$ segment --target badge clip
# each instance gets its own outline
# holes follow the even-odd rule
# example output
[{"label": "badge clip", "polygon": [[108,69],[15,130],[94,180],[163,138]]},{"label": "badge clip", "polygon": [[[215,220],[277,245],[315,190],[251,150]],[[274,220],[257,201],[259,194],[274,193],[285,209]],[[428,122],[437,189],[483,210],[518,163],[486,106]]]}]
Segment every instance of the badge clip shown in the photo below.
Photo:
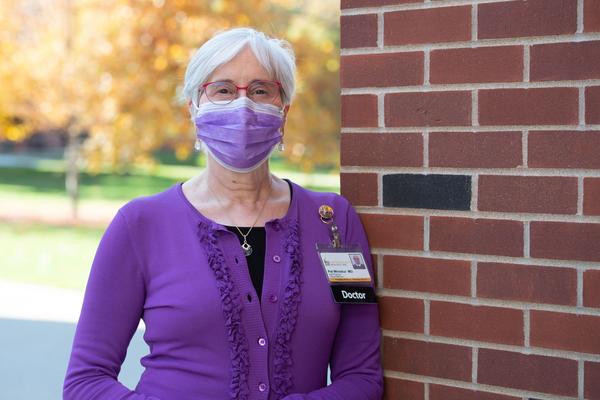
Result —
[{"label": "badge clip", "polygon": [[330,235],[331,243],[334,248],[341,248],[341,241],[339,231],[337,226],[334,221],[334,211],[332,207],[328,205],[321,205],[318,210],[321,221],[325,224],[329,226]]}]

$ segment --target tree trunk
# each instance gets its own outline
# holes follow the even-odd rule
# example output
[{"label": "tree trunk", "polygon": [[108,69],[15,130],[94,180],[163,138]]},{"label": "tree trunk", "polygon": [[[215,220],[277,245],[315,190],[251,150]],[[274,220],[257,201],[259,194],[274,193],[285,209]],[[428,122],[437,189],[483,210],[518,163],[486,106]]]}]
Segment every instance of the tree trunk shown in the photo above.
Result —
[{"label": "tree trunk", "polygon": [[79,165],[81,144],[75,129],[69,127],[67,131],[68,135],[68,141],[65,150],[65,187],[70,200],[71,210],[71,217],[74,221],[78,219],[79,184]]}]

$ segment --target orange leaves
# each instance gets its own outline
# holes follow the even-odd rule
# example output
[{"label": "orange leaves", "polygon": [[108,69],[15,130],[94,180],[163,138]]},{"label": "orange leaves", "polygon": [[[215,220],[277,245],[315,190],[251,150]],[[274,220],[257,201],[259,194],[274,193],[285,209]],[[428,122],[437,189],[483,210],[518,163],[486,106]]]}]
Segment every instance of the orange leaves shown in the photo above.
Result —
[{"label": "orange leaves", "polygon": [[273,1],[193,0],[71,0],[71,9],[66,8],[67,2],[2,0],[0,4],[0,82],[0,116],[24,118],[26,124],[19,126],[0,126],[0,134],[20,141],[34,130],[65,127],[67,121],[75,121],[77,128],[91,133],[86,152],[89,166],[106,163],[145,162],[153,149],[169,144],[175,149],[177,157],[187,157],[193,153],[193,128],[186,106],[178,103],[176,98],[188,61],[195,49],[216,32],[227,27],[242,25],[251,26],[290,41],[296,51],[298,62],[298,95],[290,112],[286,129],[286,155],[307,169],[318,163],[337,164],[339,125],[338,69],[337,50],[339,46],[338,24],[339,12],[337,2],[282,0]]}]

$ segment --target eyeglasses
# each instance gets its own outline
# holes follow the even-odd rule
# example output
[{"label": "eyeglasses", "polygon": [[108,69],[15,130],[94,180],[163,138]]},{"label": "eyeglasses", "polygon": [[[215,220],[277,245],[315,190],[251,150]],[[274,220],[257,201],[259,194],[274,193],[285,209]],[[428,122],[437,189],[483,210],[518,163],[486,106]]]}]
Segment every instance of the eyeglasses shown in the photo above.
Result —
[{"label": "eyeglasses", "polygon": [[[218,81],[205,83],[200,86],[205,94],[206,93],[208,99],[211,103],[226,104],[230,103],[239,96],[239,89],[246,89],[246,96],[257,103],[273,103],[281,97],[282,84],[277,81],[257,80],[244,87],[235,85],[234,83],[227,81]],[[203,95],[201,91],[200,96]]]}]

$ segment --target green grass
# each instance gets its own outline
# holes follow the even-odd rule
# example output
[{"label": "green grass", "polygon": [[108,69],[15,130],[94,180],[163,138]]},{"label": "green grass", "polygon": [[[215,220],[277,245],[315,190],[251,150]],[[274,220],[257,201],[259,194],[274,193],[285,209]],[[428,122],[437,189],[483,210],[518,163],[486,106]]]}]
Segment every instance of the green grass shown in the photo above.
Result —
[{"label": "green grass", "polygon": [[[105,228],[69,227],[3,221],[0,225],[0,279],[41,284],[65,288],[84,289],[98,243]],[[178,162],[171,156],[163,154],[160,159],[163,163],[153,170],[145,168],[132,168],[128,174],[114,174],[107,171],[94,175],[82,171],[80,182],[80,203],[99,207],[120,205],[133,198],[163,191],[176,182],[186,180],[200,172],[203,167],[202,162]],[[68,203],[64,180],[64,162],[56,157],[37,160],[34,167],[0,167],[0,202],[4,205],[17,204],[38,213],[51,208],[63,206]],[[337,172],[321,169],[309,174],[297,171],[283,160],[275,157],[270,161],[272,171],[278,176],[288,178],[305,187],[321,191],[339,192],[339,178]]]},{"label": "green grass", "polygon": [[98,229],[79,227],[63,227],[49,226],[37,224],[3,223],[0,227],[0,252],[1,256],[0,271],[0,279],[22,282],[33,283],[82,290],[85,286],[96,249],[104,229]]},{"label": "green grass", "polygon": [[[199,173],[203,167],[200,162],[200,166],[180,164],[160,164],[154,169],[136,167],[132,168],[128,174],[117,174],[107,171],[94,175],[84,171],[80,175],[80,193],[81,199],[128,200],[138,196],[151,194],[159,192],[179,181],[184,181]],[[14,196],[38,198],[57,197],[66,198],[64,164],[62,160],[41,160],[36,168],[16,167],[12,168],[0,168],[0,196]],[[315,190],[339,192],[339,180],[337,171],[317,171],[309,174],[295,170],[281,159],[272,159],[271,168],[276,175],[289,178],[299,184]]]}]

